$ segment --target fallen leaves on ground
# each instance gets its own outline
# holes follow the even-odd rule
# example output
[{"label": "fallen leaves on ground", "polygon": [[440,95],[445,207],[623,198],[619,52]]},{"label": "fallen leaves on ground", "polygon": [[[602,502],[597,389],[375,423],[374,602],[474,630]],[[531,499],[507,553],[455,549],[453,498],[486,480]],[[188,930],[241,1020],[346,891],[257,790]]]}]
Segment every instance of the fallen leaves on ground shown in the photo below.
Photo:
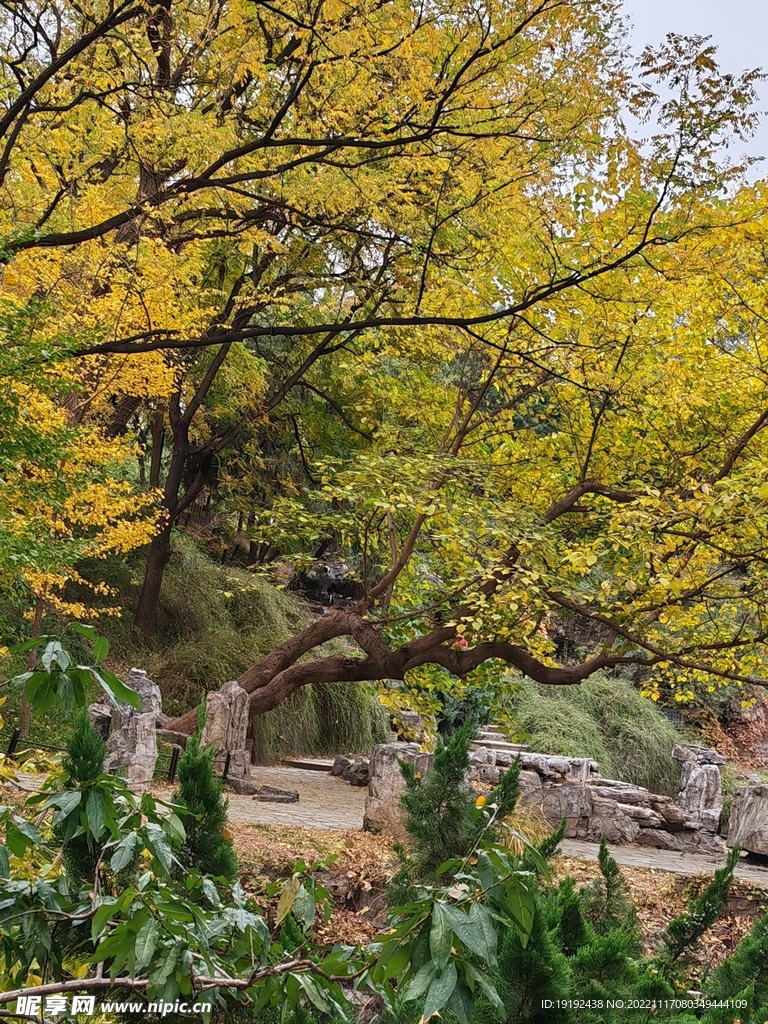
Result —
[{"label": "fallen leaves on ground", "polygon": [[[382,890],[398,866],[391,838],[354,829],[334,831],[282,825],[230,822],[228,826],[245,874],[253,879],[289,876],[300,859],[310,866],[334,856],[334,861],[322,874],[322,882],[332,891],[337,904],[331,919],[317,933],[322,942],[368,943],[375,938],[377,919],[383,909]],[[638,920],[645,940],[644,950],[648,955],[658,951],[663,931],[671,920],[685,909],[687,902],[709,879],[709,875],[686,876],[660,870],[621,866],[638,913]],[[695,977],[702,975],[732,953],[733,949],[768,903],[768,892],[735,878],[726,913],[691,950],[690,960]],[[551,861],[553,882],[571,876],[580,888],[599,875],[598,863],[560,856]]]}]

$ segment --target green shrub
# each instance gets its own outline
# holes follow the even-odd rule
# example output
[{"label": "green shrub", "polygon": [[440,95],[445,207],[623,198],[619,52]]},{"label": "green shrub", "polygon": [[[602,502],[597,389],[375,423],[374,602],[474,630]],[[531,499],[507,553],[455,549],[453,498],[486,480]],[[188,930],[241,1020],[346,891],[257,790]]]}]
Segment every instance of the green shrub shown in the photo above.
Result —
[{"label": "green shrub", "polygon": [[182,859],[189,866],[205,873],[233,879],[238,871],[238,863],[231,840],[224,833],[227,820],[228,801],[223,797],[223,784],[215,777],[213,765],[213,750],[201,747],[200,733],[195,733],[188,741],[178,766],[179,787],[174,796],[175,801],[186,805],[193,814],[184,820],[186,836],[182,851]]},{"label": "green shrub", "polygon": [[680,734],[653,703],[645,698],[626,680],[597,674],[579,685],[568,687],[546,687],[531,683],[523,687],[514,702],[520,729],[531,735],[528,744],[532,750],[568,756],[590,757],[598,762],[603,775],[643,786],[658,794],[675,795],[679,789],[680,766],[671,756],[673,746],[680,741]]},{"label": "green shrub", "polygon": [[[95,731],[86,710],[80,709],[73,715],[73,727],[66,739],[66,752],[62,760],[62,767],[69,777],[68,789],[86,791],[102,773],[106,746],[104,739]],[[61,844],[62,861],[65,875],[71,887],[76,891],[83,887],[92,886],[102,847],[89,836],[80,834],[65,839],[60,826],[54,826],[54,840]]]}]

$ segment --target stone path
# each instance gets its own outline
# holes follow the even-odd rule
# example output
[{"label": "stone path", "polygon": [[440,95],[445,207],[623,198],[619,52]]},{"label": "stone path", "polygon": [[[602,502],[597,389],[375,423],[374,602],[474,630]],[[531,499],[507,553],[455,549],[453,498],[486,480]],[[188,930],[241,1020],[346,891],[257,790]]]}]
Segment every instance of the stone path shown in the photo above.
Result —
[{"label": "stone path", "polygon": [[250,797],[229,793],[229,816],[233,821],[289,825],[326,829],[362,829],[367,788],[355,787],[327,773],[299,769],[283,766],[258,766],[251,769],[251,780],[256,787],[267,785],[286,790],[298,790],[299,802],[294,804],[262,803]]},{"label": "stone path", "polygon": [[[711,873],[724,865],[725,856],[668,851],[632,845],[616,845],[610,844],[610,854],[620,866],[636,867],[689,875],[700,873]],[[560,847],[560,852],[565,856],[583,860],[597,861],[599,846],[582,840],[564,839]],[[736,876],[746,881],[768,888],[768,860],[764,866],[742,858],[735,871]]]},{"label": "stone path", "polygon": [[[358,829],[362,827],[366,789],[352,786],[340,779],[321,772],[309,771],[282,766],[252,768],[252,780],[256,786],[269,785],[284,789],[296,789],[301,797],[297,804],[278,804],[262,803],[247,797],[229,794],[230,816],[233,821],[291,825],[325,829]],[[704,872],[710,874],[724,864],[724,856],[672,852],[631,845],[611,845],[611,854],[620,865],[691,875]],[[599,848],[597,844],[568,839],[561,844],[562,855],[596,862]],[[768,888],[768,862],[764,866],[743,860],[736,868],[736,876]]]}]

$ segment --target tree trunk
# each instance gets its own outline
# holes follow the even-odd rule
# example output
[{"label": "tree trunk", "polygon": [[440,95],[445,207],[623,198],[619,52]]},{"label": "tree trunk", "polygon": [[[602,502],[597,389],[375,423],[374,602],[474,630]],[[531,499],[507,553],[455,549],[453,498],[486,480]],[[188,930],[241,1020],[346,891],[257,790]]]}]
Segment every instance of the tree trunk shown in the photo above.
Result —
[{"label": "tree trunk", "polygon": [[148,553],[143,584],[137,607],[134,623],[135,629],[145,638],[150,636],[154,628],[158,604],[165,567],[171,552],[171,532],[173,523],[169,520],[153,539]]},{"label": "tree trunk", "polygon": [[152,444],[149,483],[151,488],[156,488],[160,486],[160,476],[164,438],[164,413],[159,410],[155,412],[152,425]]}]

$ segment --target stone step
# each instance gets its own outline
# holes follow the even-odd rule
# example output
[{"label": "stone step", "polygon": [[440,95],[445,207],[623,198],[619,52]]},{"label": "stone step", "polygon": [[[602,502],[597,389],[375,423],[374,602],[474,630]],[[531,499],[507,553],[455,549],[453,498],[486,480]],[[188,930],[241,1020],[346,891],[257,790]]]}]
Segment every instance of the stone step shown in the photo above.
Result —
[{"label": "stone step", "polygon": [[484,748],[513,753],[525,752],[528,748],[523,744],[518,744],[507,741],[485,740],[482,739],[471,742],[474,749]]},{"label": "stone step", "polygon": [[321,759],[299,758],[283,758],[283,764],[290,767],[313,771],[330,772],[333,766],[333,760]]}]

